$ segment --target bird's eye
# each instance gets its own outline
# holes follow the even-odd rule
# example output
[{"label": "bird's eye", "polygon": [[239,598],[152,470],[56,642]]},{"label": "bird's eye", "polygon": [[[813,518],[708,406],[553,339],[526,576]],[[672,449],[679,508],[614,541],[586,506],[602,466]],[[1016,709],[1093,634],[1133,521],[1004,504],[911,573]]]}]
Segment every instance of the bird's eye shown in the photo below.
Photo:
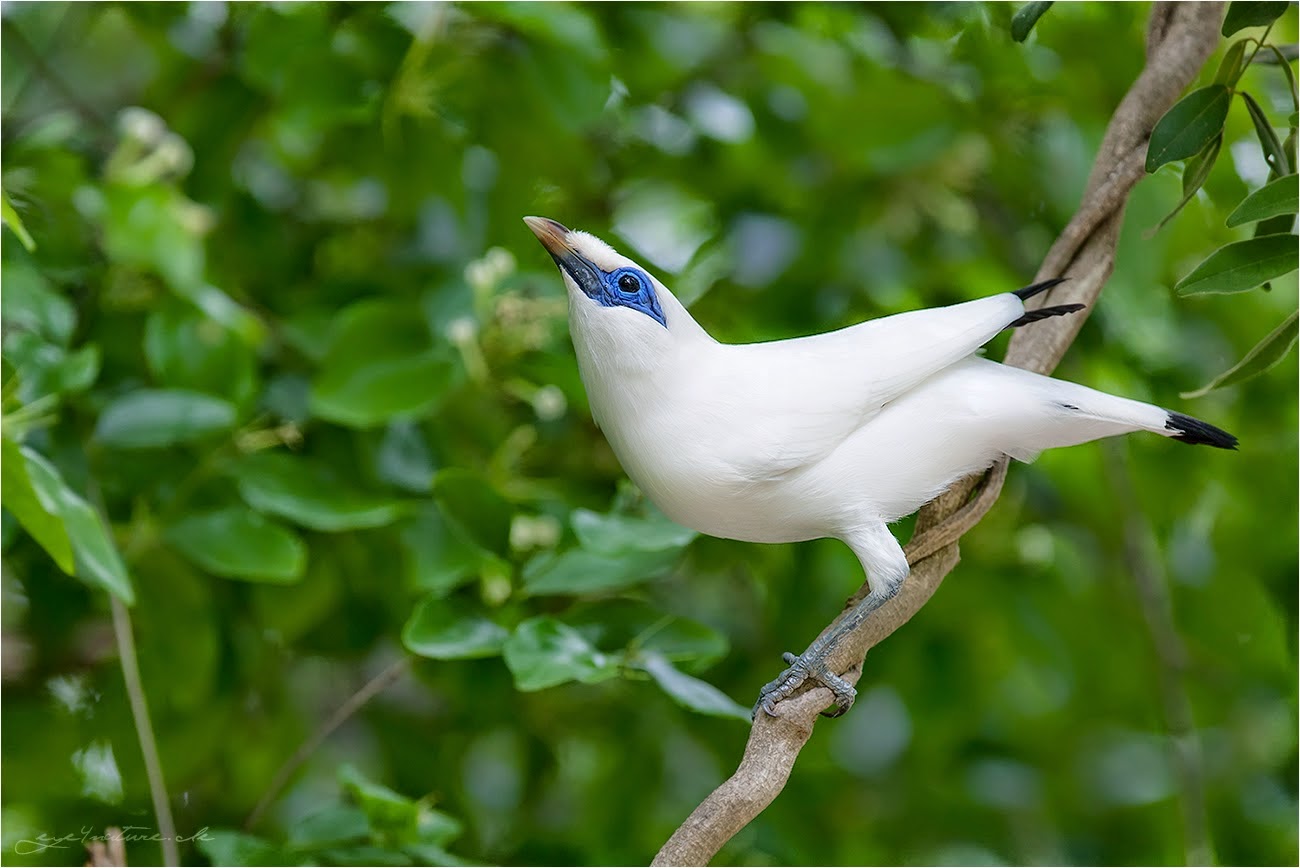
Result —
[{"label": "bird's eye", "polygon": [[640,291],[640,282],[635,276],[629,273],[626,273],[619,277],[617,284],[621,292],[628,294],[634,294]]}]

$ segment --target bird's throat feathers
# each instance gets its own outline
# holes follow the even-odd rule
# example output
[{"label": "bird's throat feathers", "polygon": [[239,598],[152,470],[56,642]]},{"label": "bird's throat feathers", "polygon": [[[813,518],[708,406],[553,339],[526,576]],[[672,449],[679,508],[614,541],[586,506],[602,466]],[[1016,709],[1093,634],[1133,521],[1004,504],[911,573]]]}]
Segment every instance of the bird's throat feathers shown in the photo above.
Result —
[{"label": "bird's throat feathers", "polygon": [[596,376],[616,384],[634,376],[651,375],[672,361],[676,341],[670,330],[641,312],[629,308],[601,306],[574,287],[569,288],[569,325],[584,382]]},{"label": "bird's throat feathers", "polygon": [[667,401],[678,382],[684,361],[703,345],[717,345],[662,282],[597,237],[581,231],[567,230],[563,246],[600,273],[604,282],[593,288],[585,273],[576,273],[562,261],[564,253],[557,256],[567,288],[570,330],[581,374],[596,422],[610,434],[609,421],[623,413],[629,418],[641,418],[661,401]]}]

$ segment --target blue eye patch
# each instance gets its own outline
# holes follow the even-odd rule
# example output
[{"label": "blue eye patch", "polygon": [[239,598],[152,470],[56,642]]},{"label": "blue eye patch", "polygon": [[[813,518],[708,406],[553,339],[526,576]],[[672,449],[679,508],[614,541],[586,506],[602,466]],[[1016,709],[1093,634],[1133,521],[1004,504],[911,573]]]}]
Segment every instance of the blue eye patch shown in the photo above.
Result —
[{"label": "blue eye patch", "polygon": [[570,250],[550,253],[561,269],[570,276],[584,293],[599,304],[606,307],[622,306],[641,312],[667,328],[666,321],[649,276],[637,268],[621,267],[609,272],[600,269],[588,259]]},{"label": "blue eye patch", "polygon": [[597,296],[591,296],[604,307],[623,306],[642,312],[665,327],[668,327],[650,278],[638,269],[625,267],[609,273],[602,273],[602,292]]}]

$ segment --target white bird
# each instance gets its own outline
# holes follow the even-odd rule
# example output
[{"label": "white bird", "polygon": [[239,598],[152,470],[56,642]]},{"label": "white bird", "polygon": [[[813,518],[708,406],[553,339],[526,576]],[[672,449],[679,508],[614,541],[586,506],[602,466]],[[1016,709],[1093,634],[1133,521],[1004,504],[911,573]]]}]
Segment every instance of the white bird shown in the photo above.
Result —
[{"label": "white bird", "polygon": [[759,706],[767,712],[811,678],[831,688],[840,714],[853,703],[854,689],[824,665],[830,647],[897,592],[910,570],[902,548],[887,524],[911,513],[967,475],[986,469],[1004,455],[1031,462],[1042,450],[1142,430],[1193,443],[1235,449],[1236,437],[1191,417],[977,357],[975,352],[1003,329],[1082,309],[1078,303],[1026,311],[1024,300],[1061,282],[1056,280],[973,301],[879,318],[828,333],[764,343],[724,345],[710,336],[661,282],[598,238],[543,217],[523,219],[558,264],[567,288],[570,331],[592,412],[629,477],[670,519],[708,535],[745,541],[775,543],[834,537],[848,544],[866,571],[870,592],[834,633],[810,648],[760,693]]}]

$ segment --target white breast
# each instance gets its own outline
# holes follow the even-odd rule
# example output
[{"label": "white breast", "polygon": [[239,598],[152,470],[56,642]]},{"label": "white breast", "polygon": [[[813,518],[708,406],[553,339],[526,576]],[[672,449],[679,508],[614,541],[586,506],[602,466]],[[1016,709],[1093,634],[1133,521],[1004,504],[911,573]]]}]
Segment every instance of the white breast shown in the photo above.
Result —
[{"label": "white breast", "polygon": [[628,476],[670,519],[712,536],[760,542],[798,541],[827,535],[827,499],[790,492],[799,482],[797,474],[768,479],[740,469],[732,459],[747,441],[746,421],[738,419],[739,405],[751,403],[745,395],[735,395],[739,404],[729,405],[726,392],[701,381],[700,372],[724,370],[726,366],[715,357],[731,349],[710,340],[674,343],[664,328],[635,310],[602,308],[593,311],[590,304],[571,305],[571,329],[580,370],[592,412]]}]

